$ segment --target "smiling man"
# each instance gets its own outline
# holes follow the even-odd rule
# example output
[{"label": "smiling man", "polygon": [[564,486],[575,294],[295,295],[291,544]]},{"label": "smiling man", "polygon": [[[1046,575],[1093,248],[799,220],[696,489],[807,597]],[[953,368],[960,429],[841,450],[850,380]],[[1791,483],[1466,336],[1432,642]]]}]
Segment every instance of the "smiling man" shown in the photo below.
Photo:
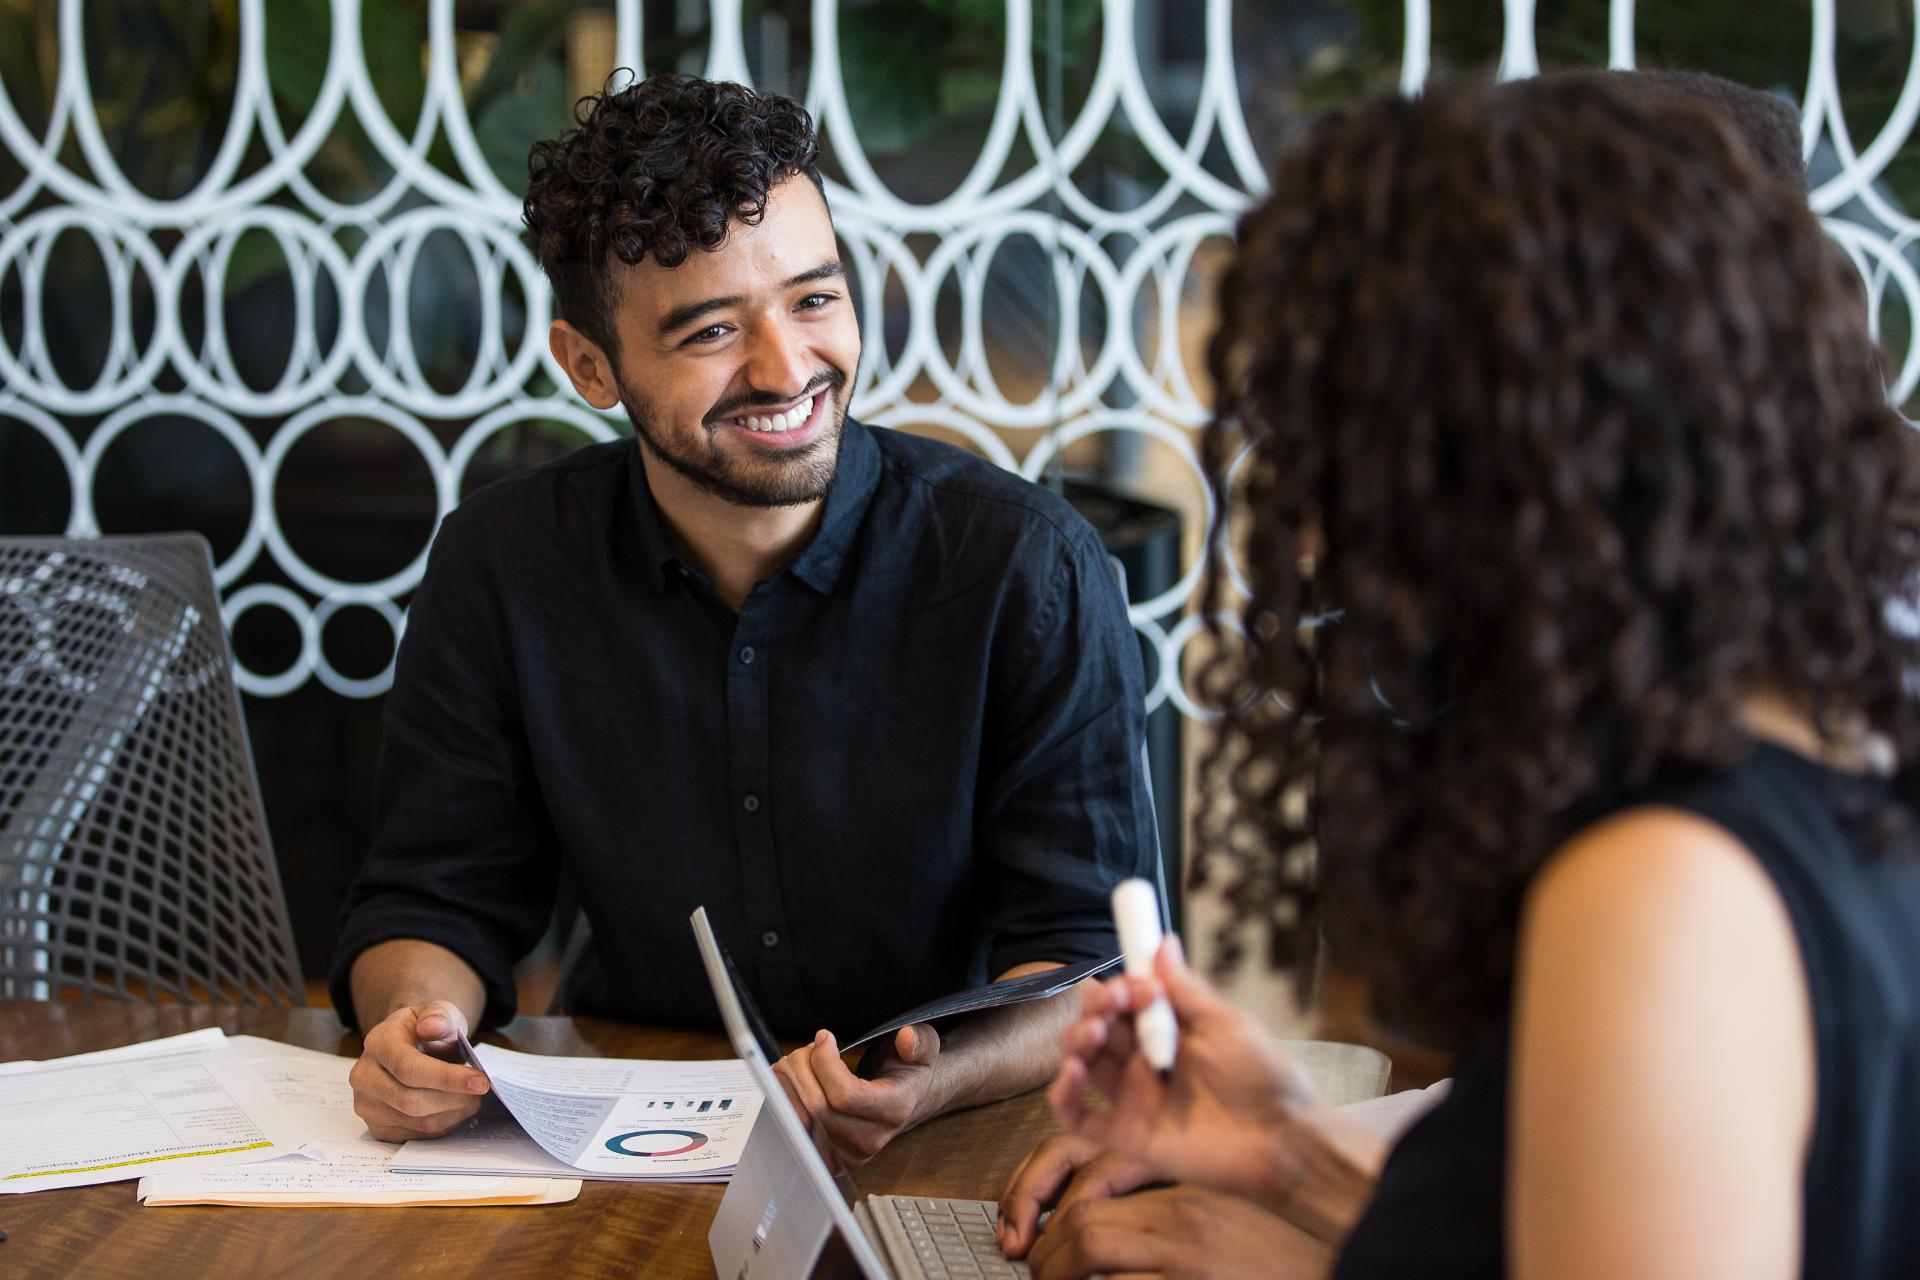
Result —
[{"label": "smiling man", "polygon": [[413,604],[387,707],[373,850],[349,898],[334,978],[335,1004],[368,1031],[353,1077],[358,1111],[383,1139],[443,1134],[475,1111],[484,1080],[442,1059],[455,1032],[514,1015],[513,964],[545,930],[563,866],[578,887],[593,934],[566,992],[572,1010],[654,1023],[713,1025],[716,1016],[686,921],[701,903],[781,1035],[814,1038],[779,1067],[822,1140],[856,1163],[922,1119],[1038,1085],[1052,1074],[1073,998],[1004,1010],[948,1029],[907,1027],[853,1072],[824,1028],[851,1034],[963,986],[1111,953],[1107,892],[1123,876],[1152,873],[1151,807],[1138,767],[1143,692],[1138,651],[1109,561],[1092,529],[1058,498],[950,446],[864,426],[847,415],[862,346],[805,112],[789,99],[684,77],[660,76],[582,102],[576,130],[534,149],[524,236],[553,283],[552,353],[580,395],[600,409],[624,408],[638,439],[593,446],[477,492],[445,521]]}]

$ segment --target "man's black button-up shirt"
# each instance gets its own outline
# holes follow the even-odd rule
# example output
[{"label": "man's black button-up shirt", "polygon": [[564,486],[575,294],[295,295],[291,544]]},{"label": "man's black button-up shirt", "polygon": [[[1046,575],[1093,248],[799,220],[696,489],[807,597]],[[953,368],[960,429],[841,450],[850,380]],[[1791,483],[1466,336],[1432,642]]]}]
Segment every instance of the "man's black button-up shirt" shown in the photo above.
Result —
[{"label": "man's black button-up shirt", "polygon": [[350,1010],[347,970],[365,947],[398,937],[433,941],[464,957],[485,983],[489,1025],[514,1015],[513,964],[545,931],[563,862],[576,883],[592,929],[591,948],[569,987],[571,1008],[641,1021],[701,1026],[718,1023],[687,920],[700,904],[781,1034],[856,1033],[916,1004],[1038,959],[1071,962],[1114,951],[1107,894],[1121,877],[1154,874],[1151,808],[1139,765],[1143,723],[1141,659],[1113,570],[1092,528],[1062,500],[952,446],[847,421],[837,476],[815,538],[789,568],[756,585],[737,616],[671,546],[652,501],[635,440],[596,445],[478,491],[444,521],[412,605],[387,704],[371,856],[349,895],[333,980],[336,1008]]}]

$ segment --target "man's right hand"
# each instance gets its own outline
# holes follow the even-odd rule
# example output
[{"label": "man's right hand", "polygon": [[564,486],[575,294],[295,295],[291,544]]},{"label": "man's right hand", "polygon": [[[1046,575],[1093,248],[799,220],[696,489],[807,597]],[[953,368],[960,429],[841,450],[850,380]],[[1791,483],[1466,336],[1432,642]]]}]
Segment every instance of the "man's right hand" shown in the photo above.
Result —
[{"label": "man's right hand", "polygon": [[355,1109],[375,1139],[392,1142],[443,1136],[476,1113],[489,1086],[483,1073],[444,1059],[455,1052],[459,1036],[467,1031],[466,1018],[459,1008],[446,1000],[398,1008],[365,1034],[363,1054],[350,1073]]}]

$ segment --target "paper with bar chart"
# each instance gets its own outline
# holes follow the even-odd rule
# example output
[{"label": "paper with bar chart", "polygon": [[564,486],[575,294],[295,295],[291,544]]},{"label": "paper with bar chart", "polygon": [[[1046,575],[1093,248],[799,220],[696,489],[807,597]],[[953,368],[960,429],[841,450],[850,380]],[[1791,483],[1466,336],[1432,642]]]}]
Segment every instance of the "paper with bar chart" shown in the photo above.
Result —
[{"label": "paper with bar chart", "polygon": [[487,1045],[462,1045],[471,1063],[490,1077],[496,1103],[447,1138],[408,1142],[390,1166],[396,1172],[561,1176],[640,1181],[725,1181],[730,1179],[762,1102],[749,1071],[737,1060],[672,1061],[538,1056]]}]

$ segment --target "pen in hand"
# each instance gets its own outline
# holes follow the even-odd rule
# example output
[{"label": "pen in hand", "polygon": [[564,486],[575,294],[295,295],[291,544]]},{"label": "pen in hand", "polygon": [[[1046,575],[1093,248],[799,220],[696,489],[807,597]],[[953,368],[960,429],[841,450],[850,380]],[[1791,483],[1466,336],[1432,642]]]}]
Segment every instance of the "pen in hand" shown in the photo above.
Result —
[{"label": "pen in hand", "polygon": [[[1154,885],[1144,879],[1134,878],[1122,882],[1112,890],[1112,908],[1127,976],[1147,978],[1153,975],[1155,959],[1162,943],[1159,895]],[[1165,1078],[1174,1063],[1179,1031],[1174,1013],[1163,993],[1134,1014],[1134,1031],[1142,1055]]]}]

